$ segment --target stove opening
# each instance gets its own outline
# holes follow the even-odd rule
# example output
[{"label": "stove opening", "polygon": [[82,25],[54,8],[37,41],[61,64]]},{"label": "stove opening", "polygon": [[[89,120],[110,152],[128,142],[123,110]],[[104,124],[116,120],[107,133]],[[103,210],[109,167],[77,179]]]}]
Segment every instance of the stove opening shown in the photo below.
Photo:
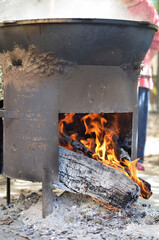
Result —
[{"label": "stove opening", "polygon": [[144,198],[148,198],[150,194],[149,190],[141,180],[137,177],[137,173],[136,164],[139,159],[131,159],[132,147],[132,133],[133,129],[132,125],[133,117],[133,113],[127,113],[59,113],[59,145],[70,150],[87,156],[101,162],[105,165],[109,167],[114,168],[122,172],[130,178],[139,185],[141,189],[141,193],[140,195]]},{"label": "stove opening", "polygon": [[91,113],[87,114],[67,113],[66,114],[60,113],[59,116],[59,144],[64,147],[70,150],[74,151],[78,151],[75,146],[75,142],[79,143],[78,145],[88,150],[88,155],[97,160],[102,162],[107,165],[113,165],[124,158],[131,161],[132,133],[132,113]]}]

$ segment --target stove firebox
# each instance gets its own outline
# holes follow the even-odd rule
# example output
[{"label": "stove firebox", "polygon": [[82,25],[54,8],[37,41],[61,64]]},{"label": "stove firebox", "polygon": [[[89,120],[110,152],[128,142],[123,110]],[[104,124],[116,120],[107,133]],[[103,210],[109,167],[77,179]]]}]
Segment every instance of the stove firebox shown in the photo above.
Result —
[{"label": "stove firebox", "polygon": [[154,34],[157,29],[156,26],[146,22],[140,22],[100,19],[51,19],[47,20],[33,20],[1,23],[0,28],[0,64],[2,66],[4,81],[4,109],[0,110],[1,117],[4,117],[4,173],[10,177],[32,181],[43,181],[44,195],[50,196],[46,189],[49,183],[53,181],[58,181],[58,119],[59,113],[107,113],[111,114],[118,113],[122,114],[126,113],[131,115],[131,160],[136,159],[137,122],[138,108],[137,104],[138,100],[138,78],[140,70],[140,64],[144,57],[151,43]]}]

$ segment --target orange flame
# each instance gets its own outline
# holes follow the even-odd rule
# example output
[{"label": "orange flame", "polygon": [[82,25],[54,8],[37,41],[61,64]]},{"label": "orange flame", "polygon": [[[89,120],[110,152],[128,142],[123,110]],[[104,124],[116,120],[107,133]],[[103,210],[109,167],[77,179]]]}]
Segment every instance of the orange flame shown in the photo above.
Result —
[{"label": "orange flame", "polygon": [[[107,127],[108,121],[104,117],[104,113],[93,113],[85,115],[81,119],[81,120],[85,127],[85,139],[77,139],[76,133],[72,133],[69,137],[75,141],[79,141],[87,148],[93,153],[92,157],[97,160],[110,167],[112,167],[122,172],[130,178],[136,183],[138,184],[141,189],[141,193],[140,196],[147,199],[151,196],[151,191],[145,186],[144,182],[137,177],[137,173],[136,164],[139,159],[133,161],[129,161],[125,159],[121,159],[117,156],[115,151],[116,147],[116,142],[112,139],[120,135],[120,130],[118,124],[118,114],[113,114],[113,120],[109,124],[109,128]],[[59,132],[65,133],[65,129],[64,124],[69,124],[74,122],[74,117],[75,113],[66,113],[64,119],[59,120]],[[73,150],[73,149],[70,143],[66,148]]]},{"label": "orange flame", "polygon": [[118,208],[106,203],[95,198],[88,192],[86,188],[84,188],[85,192],[87,192],[88,195],[96,202],[100,204],[104,207],[110,210],[115,210],[117,212],[121,211],[118,209]]},{"label": "orange flame", "polygon": [[59,132],[64,132],[64,122],[66,122],[68,124],[73,123],[74,119],[73,121],[73,115],[74,117],[75,113],[66,113],[65,116],[65,118],[61,120],[60,119],[59,126]]}]

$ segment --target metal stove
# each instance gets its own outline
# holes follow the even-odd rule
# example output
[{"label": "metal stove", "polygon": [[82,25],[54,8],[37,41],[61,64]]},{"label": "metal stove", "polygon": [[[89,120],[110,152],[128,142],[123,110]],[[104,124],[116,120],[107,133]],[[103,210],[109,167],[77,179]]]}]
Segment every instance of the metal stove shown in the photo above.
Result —
[{"label": "metal stove", "polygon": [[[137,154],[136,147],[137,134],[138,84],[138,78],[140,70],[140,65],[151,43],[157,27],[147,22],[100,19],[40,19],[38,20],[33,20],[6,22],[0,24],[0,64],[3,68],[4,84],[4,108],[0,110],[0,114],[4,119],[4,173],[9,177],[43,183],[43,216],[45,216],[51,211],[52,201],[52,182],[58,180],[58,113],[132,113],[132,141],[131,158],[135,159]],[[14,47],[18,46],[28,54],[31,45],[43,53],[55,53],[57,58],[66,63],[61,67],[60,74],[53,72],[47,75],[45,71],[36,74],[36,68],[33,75],[29,75],[30,70],[39,59],[35,59],[28,67],[25,74],[21,74],[21,68],[25,60],[25,57],[13,59],[12,54]],[[10,68],[4,69],[4,63],[1,59],[7,50],[10,55]],[[15,70],[15,75],[8,74],[10,69]],[[21,81],[17,80],[17,76],[21,77]],[[49,61],[49,66],[55,63]]]}]

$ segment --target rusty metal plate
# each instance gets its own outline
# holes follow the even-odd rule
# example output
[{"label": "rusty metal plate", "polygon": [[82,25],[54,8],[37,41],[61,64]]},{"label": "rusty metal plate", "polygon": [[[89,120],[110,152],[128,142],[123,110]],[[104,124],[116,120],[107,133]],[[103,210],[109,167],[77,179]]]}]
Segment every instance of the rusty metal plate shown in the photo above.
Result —
[{"label": "rusty metal plate", "polygon": [[58,93],[57,88],[57,79],[44,78],[37,86],[37,79],[29,83],[25,84],[20,89],[15,87],[14,80],[8,84],[5,90],[5,95],[4,108],[13,111],[18,110],[18,119],[8,118],[4,118],[4,172],[9,176],[15,178],[34,181],[42,181],[42,173],[43,169],[53,169],[53,179],[57,181],[58,179],[58,106],[57,97]]}]

